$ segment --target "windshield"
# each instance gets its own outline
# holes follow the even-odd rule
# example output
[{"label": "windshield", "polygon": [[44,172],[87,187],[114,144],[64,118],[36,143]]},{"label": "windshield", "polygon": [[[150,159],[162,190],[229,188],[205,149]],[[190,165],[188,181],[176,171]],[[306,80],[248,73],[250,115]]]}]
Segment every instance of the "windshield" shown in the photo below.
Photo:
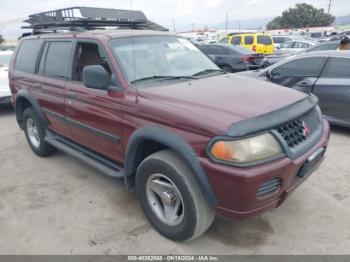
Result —
[{"label": "windshield", "polygon": [[0,55],[0,66],[8,66],[10,62],[11,58],[11,55]]},{"label": "windshield", "polygon": [[[116,39],[111,41],[114,52],[129,82],[141,83],[140,79],[148,79],[156,81],[163,80],[160,76],[173,76],[177,80],[185,80],[189,78],[178,78],[181,77],[188,77],[204,71],[209,72],[219,70],[217,66],[189,41],[185,39],[174,36],[143,36],[139,37],[133,37]],[[172,78],[165,78],[169,80]]]}]

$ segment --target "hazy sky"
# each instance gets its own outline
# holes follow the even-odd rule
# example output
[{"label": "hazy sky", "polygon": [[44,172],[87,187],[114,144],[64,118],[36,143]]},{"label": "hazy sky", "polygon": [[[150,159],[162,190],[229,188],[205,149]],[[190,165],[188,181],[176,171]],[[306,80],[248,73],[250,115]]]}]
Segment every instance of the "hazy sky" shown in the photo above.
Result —
[{"label": "hazy sky", "polygon": [[[317,7],[327,9],[329,0],[256,0],[157,0],[97,0],[48,0],[44,1],[40,0],[3,0],[1,4],[0,15],[0,22],[27,16],[29,14],[59,8],[74,6],[91,6],[106,7],[120,9],[129,9],[132,2],[132,8],[144,11],[148,18],[172,29],[172,20],[175,19],[175,23],[179,28],[190,27],[192,23],[199,25],[214,25],[225,21],[225,13],[229,11],[229,16],[230,20],[242,20],[277,16],[284,10],[299,2],[306,2],[312,4]],[[350,0],[333,0],[332,13],[337,16],[350,14]]]}]

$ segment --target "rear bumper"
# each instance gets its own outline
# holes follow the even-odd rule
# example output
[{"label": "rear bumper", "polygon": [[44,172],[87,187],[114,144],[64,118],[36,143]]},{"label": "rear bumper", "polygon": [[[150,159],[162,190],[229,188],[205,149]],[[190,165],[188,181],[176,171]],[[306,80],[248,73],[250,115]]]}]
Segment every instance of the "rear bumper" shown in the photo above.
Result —
[{"label": "rear bumper", "polygon": [[8,105],[12,104],[11,96],[2,96],[4,97],[0,97],[0,105]]},{"label": "rear bumper", "polygon": [[[218,213],[231,218],[240,219],[244,219],[277,207],[282,204],[291,192],[307,179],[317,168],[325,157],[323,155],[320,160],[305,176],[301,178],[297,176],[299,171],[307,160],[314,152],[323,147],[326,148],[329,140],[329,124],[325,121],[323,133],[317,144],[302,156],[294,160],[287,158],[279,159],[266,164],[247,168],[241,168],[231,167],[214,163],[206,158],[200,158],[200,162],[206,173],[215,194],[218,204],[217,209]],[[281,183],[279,189],[267,195],[263,198],[257,197],[257,190],[263,183],[276,178],[280,179]]]}]

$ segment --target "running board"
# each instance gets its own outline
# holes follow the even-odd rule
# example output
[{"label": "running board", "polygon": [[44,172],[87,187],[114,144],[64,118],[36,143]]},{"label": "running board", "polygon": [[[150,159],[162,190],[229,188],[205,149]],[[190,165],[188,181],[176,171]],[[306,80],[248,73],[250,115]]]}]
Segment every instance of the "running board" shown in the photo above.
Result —
[{"label": "running board", "polygon": [[45,141],[49,144],[63,152],[77,158],[82,161],[106,175],[113,177],[120,178],[124,176],[123,172],[123,168],[93,152],[66,139],[47,130],[46,129],[46,134]]}]

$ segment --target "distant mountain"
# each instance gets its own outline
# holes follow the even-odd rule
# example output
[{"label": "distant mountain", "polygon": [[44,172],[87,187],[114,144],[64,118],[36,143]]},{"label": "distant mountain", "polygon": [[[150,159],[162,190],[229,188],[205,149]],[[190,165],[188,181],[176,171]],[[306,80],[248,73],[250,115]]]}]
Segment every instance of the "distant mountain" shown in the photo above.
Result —
[{"label": "distant mountain", "polygon": [[[242,29],[260,29],[273,19],[274,18],[268,17],[264,17],[266,18],[261,18],[242,20],[229,20],[228,23],[228,28],[231,29],[238,29],[239,27]],[[216,29],[223,29],[226,27],[226,23],[224,22],[219,24],[218,24],[211,27],[211,28]]]}]

